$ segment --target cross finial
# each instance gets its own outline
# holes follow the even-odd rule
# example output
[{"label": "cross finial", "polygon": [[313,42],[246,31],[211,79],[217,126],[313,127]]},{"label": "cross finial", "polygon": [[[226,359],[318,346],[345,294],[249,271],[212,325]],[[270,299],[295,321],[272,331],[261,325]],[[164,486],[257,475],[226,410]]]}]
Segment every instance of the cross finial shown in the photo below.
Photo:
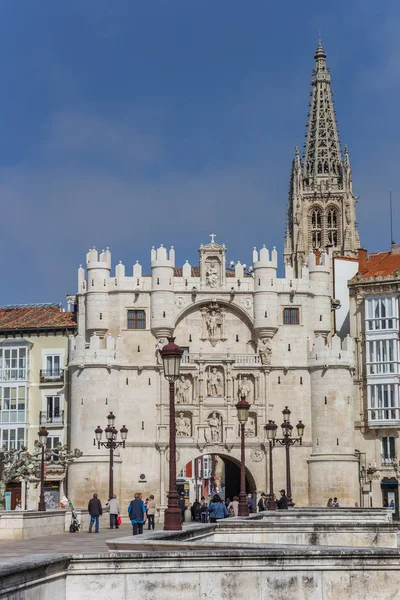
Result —
[{"label": "cross finial", "polygon": [[216,234],[210,234],[211,239],[211,243],[214,243],[214,239],[216,236]]}]

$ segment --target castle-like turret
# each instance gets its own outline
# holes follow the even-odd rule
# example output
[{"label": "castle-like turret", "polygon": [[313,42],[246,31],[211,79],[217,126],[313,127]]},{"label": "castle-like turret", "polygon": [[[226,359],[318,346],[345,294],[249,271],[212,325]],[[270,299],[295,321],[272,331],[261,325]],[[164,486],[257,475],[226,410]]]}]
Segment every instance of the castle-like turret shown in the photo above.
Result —
[{"label": "castle-like turret", "polygon": [[311,252],[307,258],[307,264],[311,286],[311,290],[314,294],[314,299],[311,308],[310,320],[314,325],[314,332],[316,336],[321,335],[325,338],[329,333],[331,328],[330,325],[331,298],[330,289],[330,262],[327,253],[322,253],[319,258],[319,264],[317,264],[317,256]]},{"label": "castle-like turret", "polygon": [[338,336],[333,336],[330,345],[326,344],[323,337],[318,335],[309,354],[308,363],[311,380],[312,453],[309,460],[309,498],[311,506],[324,506],[329,498],[337,496],[343,506],[354,506],[359,498],[358,461],[354,451],[354,396],[353,373],[355,361],[353,339],[348,336],[342,343]]},{"label": "castle-like turret", "polygon": [[153,334],[158,338],[172,335],[174,328],[174,280],[175,252],[172,246],[168,254],[166,249],[161,245],[158,249],[152,248],[151,255],[152,288],[151,293],[151,329]]},{"label": "castle-like turret", "polygon": [[98,336],[103,337],[107,331],[109,326],[108,319],[109,312],[108,297],[108,287],[111,268],[111,254],[108,248],[102,251],[99,257],[97,250],[94,248],[88,251],[86,258],[87,279],[86,302],[86,329],[89,335],[97,334]]},{"label": "castle-like turret", "polygon": [[276,283],[277,267],[277,252],[274,246],[270,256],[267,248],[263,246],[259,253],[255,247],[253,253],[254,287],[254,308],[255,328],[260,338],[271,337],[278,327],[278,310],[279,302]]}]

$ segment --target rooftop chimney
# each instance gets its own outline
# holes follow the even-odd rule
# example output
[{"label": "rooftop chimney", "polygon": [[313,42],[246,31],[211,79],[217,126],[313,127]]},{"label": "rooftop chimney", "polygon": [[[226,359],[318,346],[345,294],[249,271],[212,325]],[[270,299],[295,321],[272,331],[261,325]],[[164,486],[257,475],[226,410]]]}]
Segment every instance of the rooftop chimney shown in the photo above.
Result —
[{"label": "rooftop chimney", "polygon": [[359,267],[358,269],[359,273],[363,274],[367,272],[367,250],[363,248],[359,248],[358,251],[358,255]]}]

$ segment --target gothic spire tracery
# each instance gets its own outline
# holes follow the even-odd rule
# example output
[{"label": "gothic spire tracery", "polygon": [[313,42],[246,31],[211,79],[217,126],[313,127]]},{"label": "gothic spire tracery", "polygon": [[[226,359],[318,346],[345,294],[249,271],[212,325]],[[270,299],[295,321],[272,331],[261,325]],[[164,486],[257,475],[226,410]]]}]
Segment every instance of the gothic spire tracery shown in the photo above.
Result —
[{"label": "gothic spire tracery", "polygon": [[301,160],[297,146],[292,164],[289,192],[284,252],[285,262],[293,267],[298,276],[309,252],[331,249],[333,255],[356,257],[360,242],[356,225],[355,204],[356,200],[353,190],[351,165],[347,146],[341,152],[331,87],[331,76],[326,64],[326,55],[320,39],[314,56],[315,64],[312,75],[311,101],[308,117],[304,160]]},{"label": "gothic spire tracery", "polygon": [[326,55],[320,39],[315,55],[315,66],[312,76],[312,86],[310,108],[308,116],[306,149],[304,163],[304,177],[311,177],[340,178],[342,175],[340,146],[330,84],[331,78],[329,70],[326,64]]}]

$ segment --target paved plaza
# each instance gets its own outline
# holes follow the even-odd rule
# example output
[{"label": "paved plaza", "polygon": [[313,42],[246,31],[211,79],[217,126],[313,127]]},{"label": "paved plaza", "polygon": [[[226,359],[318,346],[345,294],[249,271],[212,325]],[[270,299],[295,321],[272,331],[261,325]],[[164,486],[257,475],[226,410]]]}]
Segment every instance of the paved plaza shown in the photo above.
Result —
[{"label": "paved plaza", "polygon": [[[0,566],[4,561],[13,560],[27,555],[38,554],[91,553],[108,552],[108,548],[105,542],[109,539],[131,535],[132,531],[131,524],[128,522],[121,525],[118,530],[101,527],[99,533],[93,533],[89,534],[86,530],[74,534],[66,533],[58,535],[47,536],[28,540],[10,541],[0,541]],[[162,524],[156,524],[156,530],[162,529]],[[143,535],[147,535],[150,532],[145,528]]]}]

